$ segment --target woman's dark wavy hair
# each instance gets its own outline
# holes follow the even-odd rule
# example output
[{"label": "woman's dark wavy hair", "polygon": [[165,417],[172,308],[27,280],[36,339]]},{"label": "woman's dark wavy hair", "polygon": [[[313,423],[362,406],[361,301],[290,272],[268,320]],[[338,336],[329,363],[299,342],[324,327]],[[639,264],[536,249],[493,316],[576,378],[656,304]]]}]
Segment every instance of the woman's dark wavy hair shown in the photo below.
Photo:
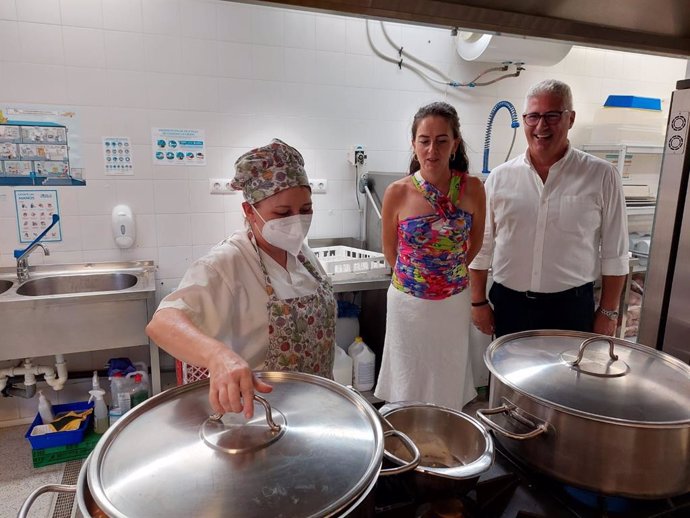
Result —
[{"label": "woman's dark wavy hair", "polygon": [[[469,164],[465,148],[464,140],[460,132],[460,126],[459,117],[454,107],[447,103],[443,102],[435,102],[420,108],[414,117],[412,125],[412,141],[416,139],[417,130],[421,121],[427,117],[432,116],[438,116],[444,118],[449,124],[453,132],[453,138],[460,138],[460,142],[454,157],[449,162],[450,169],[464,172],[468,170]],[[415,154],[413,155],[409,169],[409,174],[413,174],[420,169],[420,164]]]}]

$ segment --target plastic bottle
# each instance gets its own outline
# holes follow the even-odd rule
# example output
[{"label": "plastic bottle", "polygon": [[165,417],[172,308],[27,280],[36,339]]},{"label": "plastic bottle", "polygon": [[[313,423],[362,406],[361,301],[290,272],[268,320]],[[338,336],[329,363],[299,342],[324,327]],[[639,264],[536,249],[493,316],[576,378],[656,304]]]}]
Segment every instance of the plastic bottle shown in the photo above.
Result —
[{"label": "plastic bottle", "polygon": [[348,355],[343,348],[336,346],[335,349],[334,374],[334,380],[343,385],[352,385],[353,361]]},{"label": "plastic bottle", "polygon": [[361,337],[357,336],[348,349],[348,355],[353,359],[353,385],[355,389],[362,391],[367,391],[373,388],[375,380],[375,355],[371,350],[364,342]]},{"label": "plastic bottle", "polygon": [[92,390],[101,390],[100,384],[99,381],[98,371],[94,370],[93,372],[92,385]]},{"label": "plastic bottle", "polygon": [[130,396],[127,390],[127,384],[128,382],[124,375],[120,372],[115,372],[111,378],[111,406],[119,408],[124,412],[125,412],[131,408]]},{"label": "plastic bottle", "polygon": [[127,379],[131,378],[132,384],[129,391],[131,404],[132,407],[136,406],[148,398],[148,388],[147,383],[144,379],[144,373],[137,371],[136,372],[127,374]]},{"label": "plastic bottle", "polygon": [[51,403],[42,391],[38,391],[39,399],[38,407],[38,411],[42,421],[42,424],[46,424],[50,423],[54,420],[54,416]]},{"label": "plastic bottle", "polygon": [[94,429],[96,433],[101,434],[105,432],[109,425],[109,419],[107,407],[104,400],[105,391],[101,389],[97,389],[89,391],[90,396],[89,402],[95,399],[94,414]]}]

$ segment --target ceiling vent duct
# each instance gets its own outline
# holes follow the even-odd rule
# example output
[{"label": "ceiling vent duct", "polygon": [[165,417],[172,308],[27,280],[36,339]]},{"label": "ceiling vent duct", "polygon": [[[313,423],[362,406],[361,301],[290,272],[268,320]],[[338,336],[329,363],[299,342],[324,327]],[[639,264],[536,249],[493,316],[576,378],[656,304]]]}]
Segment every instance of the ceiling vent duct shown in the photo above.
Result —
[{"label": "ceiling vent duct", "polygon": [[456,43],[457,51],[462,58],[468,61],[476,61],[490,63],[523,63],[527,65],[550,66],[557,64],[569,53],[572,45],[542,40],[531,39],[515,36],[496,35],[463,31],[459,31],[456,37]]}]

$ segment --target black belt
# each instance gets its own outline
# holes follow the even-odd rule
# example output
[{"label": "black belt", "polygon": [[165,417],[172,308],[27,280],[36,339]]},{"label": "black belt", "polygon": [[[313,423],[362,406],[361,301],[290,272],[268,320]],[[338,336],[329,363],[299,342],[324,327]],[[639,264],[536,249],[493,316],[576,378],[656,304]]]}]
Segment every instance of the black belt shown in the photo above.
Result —
[{"label": "black belt", "polygon": [[514,295],[523,296],[528,299],[535,300],[544,300],[555,299],[570,296],[578,296],[590,292],[593,288],[593,282],[590,282],[583,285],[571,288],[563,291],[550,293],[544,293],[528,291],[522,292],[514,290],[500,284],[501,288]]}]

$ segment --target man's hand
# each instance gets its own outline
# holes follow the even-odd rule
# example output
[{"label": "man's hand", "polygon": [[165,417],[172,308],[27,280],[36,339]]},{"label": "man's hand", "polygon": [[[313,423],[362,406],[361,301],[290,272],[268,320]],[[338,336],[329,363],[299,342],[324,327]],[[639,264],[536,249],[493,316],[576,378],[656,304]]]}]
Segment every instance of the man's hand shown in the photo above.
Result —
[{"label": "man's hand", "polygon": [[613,320],[604,315],[598,311],[595,313],[593,329],[593,333],[609,336],[615,336],[618,324],[618,320]]},{"label": "man's hand", "polygon": [[481,306],[471,308],[471,315],[474,326],[483,333],[489,335],[493,335],[495,331],[494,314],[490,304],[486,304]]}]

